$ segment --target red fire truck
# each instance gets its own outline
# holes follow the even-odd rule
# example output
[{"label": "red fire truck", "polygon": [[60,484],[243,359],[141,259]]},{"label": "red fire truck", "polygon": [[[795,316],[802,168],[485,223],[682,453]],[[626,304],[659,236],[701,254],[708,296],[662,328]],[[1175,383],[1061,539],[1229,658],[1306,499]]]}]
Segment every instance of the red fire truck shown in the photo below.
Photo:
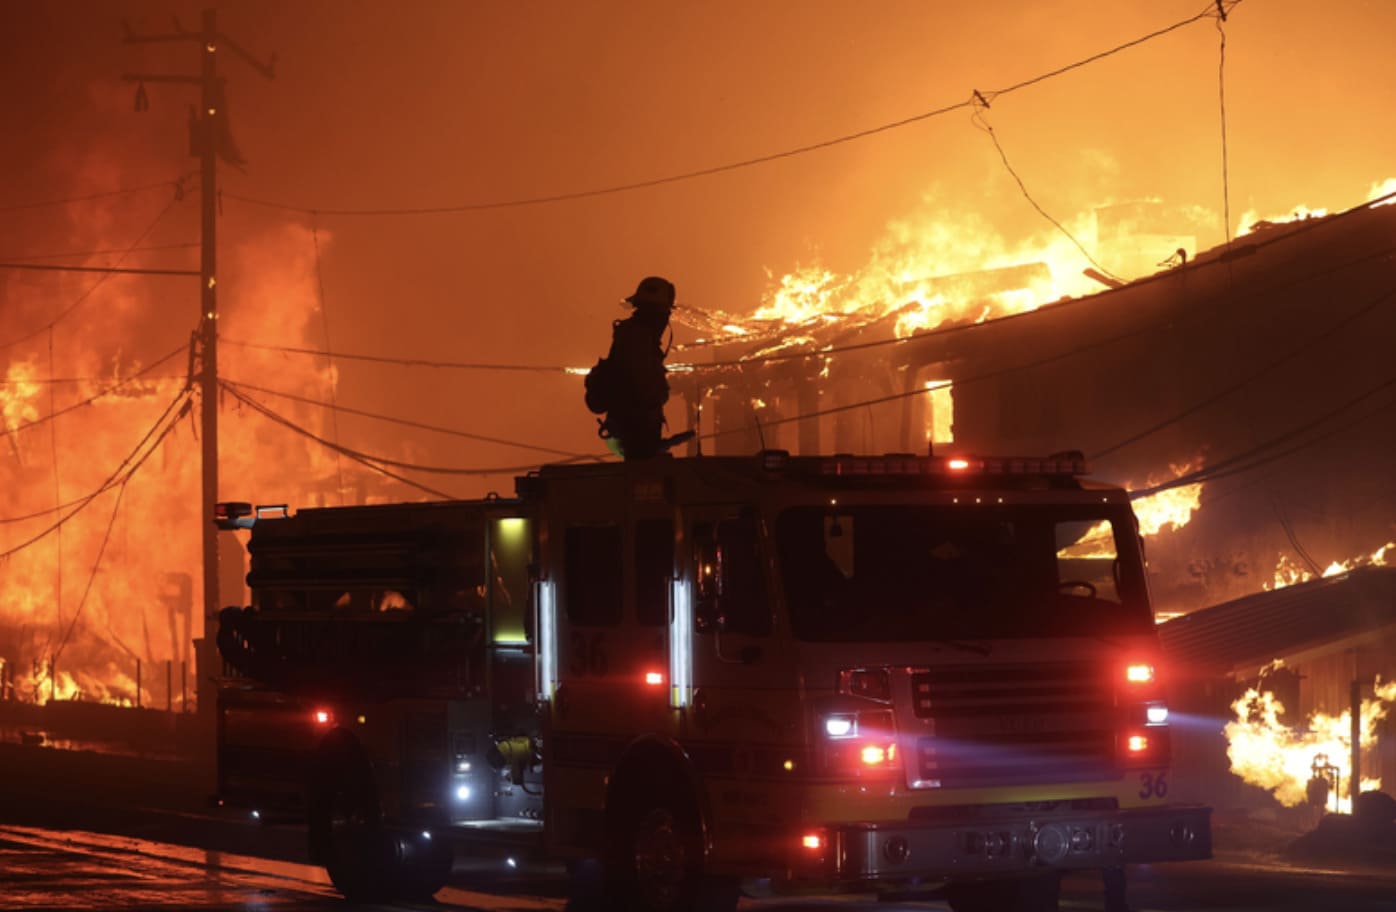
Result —
[{"label": "red fire truck", "polygon": [[662,912],[733,909],[740,891],[870,890],[889,897],[941,890],[956,911],[1054,909],[1060,872],[1210,856],[1209,809],[1170,803],[1168,715],[1136,521],[1124,490],[1086,481],[1079,453],[1024,459],[900,455],[800,457],[773,450],[751,457],[666,458],[621,464],[550,466],[517,481],[517,497],[285,511],[222,504],[221,525],[249,527],[251,606],[224,610],[217,638],[226,666],[219,697],[219,789],[225,802],[307,822],[312,855],[348,897],[433,894],[448,878],[455,853],[537,854],[596,870],[609,907]]}]

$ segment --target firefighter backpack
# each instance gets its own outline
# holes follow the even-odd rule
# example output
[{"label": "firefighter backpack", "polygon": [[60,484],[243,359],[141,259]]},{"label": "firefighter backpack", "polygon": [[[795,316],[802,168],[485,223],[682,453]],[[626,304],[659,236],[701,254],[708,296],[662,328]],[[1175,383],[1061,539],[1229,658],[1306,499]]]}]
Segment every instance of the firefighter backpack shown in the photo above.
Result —
[{"label": "firefighter backpack", "polygon": [[603,414],[610,410],[615,400],[616,372],[615,367],[608,358],[601,358],[587,374],[585,378],[585,403],[588,410],[595,414]]}]

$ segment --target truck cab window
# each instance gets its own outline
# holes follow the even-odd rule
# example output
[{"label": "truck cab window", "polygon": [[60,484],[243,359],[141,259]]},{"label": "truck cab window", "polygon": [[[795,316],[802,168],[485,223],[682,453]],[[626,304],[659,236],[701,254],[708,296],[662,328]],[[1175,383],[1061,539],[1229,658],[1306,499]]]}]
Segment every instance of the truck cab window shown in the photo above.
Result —
[{"label": "truck cab window", "polygon": [[669,590],[674,571],[674,525],[671,519],[641,519],[635,525],[635,584],[636,618],[641,626],[662,626],[668,622]]},{"label": "truck cab window", "polygon": [[702,522],[693,525],[699,578],[699,610],[695,615],[700,621],[707,616],[719,619],[722,632],[758,636],[767,635],[771,629],[771,611],[766,589],[758,524],[755,514],[722,520],[718,523]]},{"label": "truck cab window", "polygon": [[1099,599],[1118,604],[1122,600],[1118,591],[1119,561],[1112,524],[1108,519],[1095,522],[1077,520],[1056,523],[1054,527],[1055,535],[1058,596]]},{"label": "truck cab window", "polygon": [[563,588],[565,610],[570,623],[581,626],[611,626],[620,623],[622,602],[622,538],[619,524],[570,526],[565,533],[565,576]]}]

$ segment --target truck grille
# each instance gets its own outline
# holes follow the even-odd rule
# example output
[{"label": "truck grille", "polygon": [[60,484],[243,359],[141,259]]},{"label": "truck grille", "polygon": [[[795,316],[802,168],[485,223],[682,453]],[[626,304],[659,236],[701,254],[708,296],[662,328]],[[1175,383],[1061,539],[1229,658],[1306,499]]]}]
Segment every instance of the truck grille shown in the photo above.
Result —
[{"label": "truck grille", "polygon": [[1118,720],[1111,683],[1099,664],[1056,663],[1018,666],[946,667],[912,674],[913,705],[916,717],[932,720],[934,735],[917,739],[913,786],[947,788],[1098,779],[1114,777],[1115,732]]}]

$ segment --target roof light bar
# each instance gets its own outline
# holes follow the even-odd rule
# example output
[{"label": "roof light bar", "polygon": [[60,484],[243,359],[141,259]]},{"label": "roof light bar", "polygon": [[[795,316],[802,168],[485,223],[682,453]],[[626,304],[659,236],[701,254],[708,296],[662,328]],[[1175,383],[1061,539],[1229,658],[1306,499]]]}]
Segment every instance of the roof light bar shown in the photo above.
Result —
[{"label": "roof light bar", "polygon": [[1072,452],[1046,457],[995,457],[983,458],[971,456],[911,456],[900,454],[870,457],[838,456],[820,458],[817,463],[817,474],[824,476],[888,476],[965,474],[1074,476],[1088,474],[1088,468],[1084,458],[1080,453]]}]

